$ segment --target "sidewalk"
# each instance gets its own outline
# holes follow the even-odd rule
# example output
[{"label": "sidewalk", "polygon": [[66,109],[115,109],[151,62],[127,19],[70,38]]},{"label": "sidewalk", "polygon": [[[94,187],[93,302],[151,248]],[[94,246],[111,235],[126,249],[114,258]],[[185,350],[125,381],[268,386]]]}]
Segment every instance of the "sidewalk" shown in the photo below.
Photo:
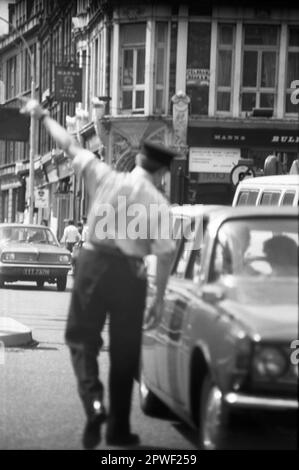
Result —
[{"label": "sidewalk", "polygon": [[32,332],[29,328],[13,319],[8,317],[0,317],[0,341],[5,347],[9,347],[24,346],[30,344],[33,340],[32,336]]}]

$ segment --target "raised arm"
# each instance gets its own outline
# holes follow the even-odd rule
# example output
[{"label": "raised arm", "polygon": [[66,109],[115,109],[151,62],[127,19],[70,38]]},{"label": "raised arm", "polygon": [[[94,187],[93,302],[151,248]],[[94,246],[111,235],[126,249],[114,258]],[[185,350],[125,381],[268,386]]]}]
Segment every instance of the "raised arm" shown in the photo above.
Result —
[{"label": "raised arm", "polygon": [[28,99],[28,100],[22,99],[24,104],[20,111],[20,112],[24,114],[28,114],[43,122],[43,124],[49,133],[59,146],[59,147],[63,149],[71,159],[74,159],[75,157],[82,148],[79,144],[67,131],[67,130],[56,121],[49,116],[48,110],[44,109],[37,100]]}]

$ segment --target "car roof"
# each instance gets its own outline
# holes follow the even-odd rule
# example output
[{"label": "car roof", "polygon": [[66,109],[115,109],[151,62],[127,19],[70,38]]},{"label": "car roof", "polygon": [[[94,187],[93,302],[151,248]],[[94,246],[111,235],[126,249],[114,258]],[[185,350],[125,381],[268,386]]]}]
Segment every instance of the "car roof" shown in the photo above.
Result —
[{"label": "car roof", "polygon": [[213,214],[213,220],[219,225],[226,220],[238,219],[243,218],[247,219],[254,218],[261,218],[263,219],[279,217],[286,217],[297,218],[299,223],[299,212],[297,207],[291,206],[240,206],[232,207],[230,206]]},{"label": "car roof", "polygon": [[34,228],[49,229],[49,227],[44,226],[46,225],[32,224],[14,223],[0,223],[0,227],[15,227],[30,228]]},{"label": "car roof", "polygon": [[299,175],[274,175],[272,176],[264,176],[249,178],[247,178],[240,182],[238,186],[241,187],[249,185],[257,186],[264,185],[292,185],[299,186]]},{"label": "car roof", "polygon": [[191,204],[185,204],[183,205],[175,205],[171,206],[171,211],[173,215],[185,217],[194,217],[198,216],[207,215],[213,211],[218,210],[220,210],[228,206],[219,205]]}]

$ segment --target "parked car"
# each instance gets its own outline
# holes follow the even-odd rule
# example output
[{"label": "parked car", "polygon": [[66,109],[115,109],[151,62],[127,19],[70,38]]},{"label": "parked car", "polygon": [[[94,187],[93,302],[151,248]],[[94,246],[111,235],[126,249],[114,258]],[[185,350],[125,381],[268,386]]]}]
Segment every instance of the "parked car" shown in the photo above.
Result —
[{"label": "parked car", "polygon": [[[195,234],[191,242],[182,237],[179,243],[165,297],[164,311],[160,319],[153,323],[148,321],[146,310],[143,337],[139,384],[141,407],[146,414],[156,414],[161,403],[168,406],[177,416],[197,430],[199,449],[216,449],[227,448],[234,418],[255,413],[259,418],[264,412],[279,422],[286,413],[293,419],[298,409],[298,365],[291,363],[291,344],[298,336],[298,230],[299,224],[298,209],[290,207],[245,207],[216,209],[195,206],[186,208],[176,208],[176,217],[188,217],[196,230],[204,230],[203,244]],[[155,291],[153,277],[149,276],[148,308]]]},{"label": "parked car", "polygon": [[252,205],[297,206],[299,205],[299,175],[295,175],[285,175],[263,176],[255,178],[246,178],[238,184],[234,197],[232,205],[237,206]]},{"label": "parked car", "polygon": [[67,274],[71,267],[71,256],[69,252],[60,246],[54,234],[49,228],[39,225],[13,224],[0,224],[0,287],[3,287],[5,282],[28,281],[36,282],[38,288],[42,288],[45,282],[52,284],[57,283],[57,291],[64,291],[67,283]]}]

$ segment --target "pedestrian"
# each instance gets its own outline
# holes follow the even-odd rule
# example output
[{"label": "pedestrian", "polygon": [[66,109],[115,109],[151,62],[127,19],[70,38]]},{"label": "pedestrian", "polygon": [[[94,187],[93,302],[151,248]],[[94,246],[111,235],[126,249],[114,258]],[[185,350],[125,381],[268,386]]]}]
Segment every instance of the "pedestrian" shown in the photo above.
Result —
[{"label": "pedestrian", "polygon": [[48,227],[48,223],[47,219],[42,219],[41,221],[41,225],[46,226],[44,227]]},{"label": "pedestrian", "polygon": [[[108,445],[133,446],[139,444],[139,435],[131,432],[130,414],[134,377],[139,366],[143,319],[146,297],[146,274],[143,261],[144,255],[157,254],[156,294],[150,309],[150,317],[158,319],[162,312],[164,294],[172,262],[175,245],[169,236],[161,236],[163,221],[161,217],[151,218],[149,208],[163,208],[165,217],[169,217],[169,204],[157,189],[166,173],[175,154],[164,147],[145,142],[136,157],[136,168],[130,173],[121,173],[113,170],[88,150],[82,148],[35,100],[28,100],[22,111],[32,115],[41,120],[52,137],[73,161],[73,166],[77,174],[84,177],[91,203],[88,220],[89,224],[88,238],[79,256],[66,330],[66,340],[70,348],[72,362],[78,382],[78,389],[86,413],[87,419],[83,434],[83,444],[85,448],[95,448],[101,439],[100,426],[107,418],[106,439]],[[109,312],[109,348],[110,360],[109,383],[109,414],[104,403],[104,387],[100,379],[97,357],[103,343],[101,333]],[[140,222],[143,228],[153,224],[150,231],[138,238],[129,235],[130,224],[126,215],[139,204],[142,215]],[[126,237],[121,232],[125,230]]]},{"label": "pedestrian", "polygon": [[70,219],[67,226],[65,227],[63,235],[61,239],[61,243],[65,244],[67,249],[72,253],[74,245],[79,242],[80,242],[81,238],[80,234],[77,227],[75,226],[74,221],[75,220]]},{"label": "pedestrian", "polygon": [[86,216],[82,216],[82,221],[83,227],[81,240],[82,242],[82,247],[87,240],[88,236],[88,231],[87,218]]},{"label": "pedestrian", "polygon": [[83,225],[84,224],[80,221],[78,222],[77,223],[77,228],[80,235],[80,242],[82,241]]}]

